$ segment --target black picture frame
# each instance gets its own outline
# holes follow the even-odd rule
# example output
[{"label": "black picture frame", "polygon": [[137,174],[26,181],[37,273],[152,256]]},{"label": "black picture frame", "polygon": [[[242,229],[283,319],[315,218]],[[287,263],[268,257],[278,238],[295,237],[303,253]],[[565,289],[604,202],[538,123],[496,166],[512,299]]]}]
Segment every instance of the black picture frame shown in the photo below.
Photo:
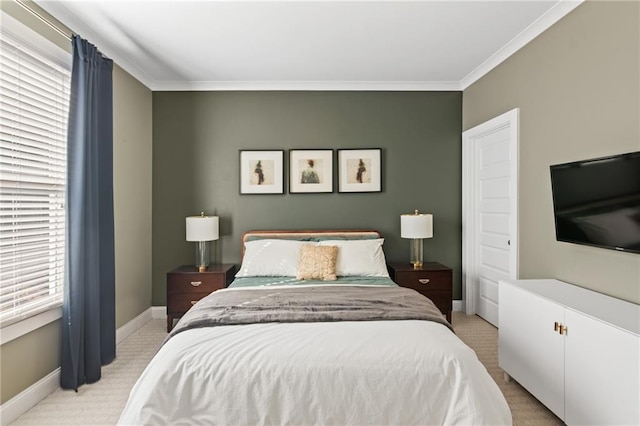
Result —
[{"label": "black picture frame", "polygon": [[293,149],[289,151],[289,193],[329,193],[333,192],[333,169],[334,149]]},{"label": "black picture frame", "polygon": [[338,149],[338,192],[344,193],[353,192],[382,192],[382,150],[378,148],[371,149]]}]

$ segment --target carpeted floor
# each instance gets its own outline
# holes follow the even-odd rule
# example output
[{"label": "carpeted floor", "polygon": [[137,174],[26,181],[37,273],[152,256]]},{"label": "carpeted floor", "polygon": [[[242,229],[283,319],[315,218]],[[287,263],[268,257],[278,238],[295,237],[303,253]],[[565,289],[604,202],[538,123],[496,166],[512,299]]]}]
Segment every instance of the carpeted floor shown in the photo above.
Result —
[{"label": "carpeted floor", "polygon": [[[97,383],[81,386],[78,392],[57,390],[15,421],[12,425],[42,426],[47,425],[115,425],[128,397],[129,391],[166,336],[166,323],[162,320],[151,320],[117,346],[117,358],[113,363],[103,368],[102,379]],[[497,329],[477,316],[468,316],[454,311],[453,324],[457,334],[462,340],[475,350],[479,358],[499,386],[506,398],[512,411],[514,425],[523,426],[563,425],[563,423],[519,385],[513,381],[505,383],[497,361]]]},{"label": "carpeted floor", "polygon": [[516,382],[512,380],[505,382],[503,372],[498,366],[498,348],[497,344],[498,330],[489,323],[477,316],[470,316],[454,311],[452,320],[456,334],[469,346],[474,349],[478,357],[499,387],[504,395],[510,407],[514,425],[521,426],[539,426],[564,425],[564,423]]}]

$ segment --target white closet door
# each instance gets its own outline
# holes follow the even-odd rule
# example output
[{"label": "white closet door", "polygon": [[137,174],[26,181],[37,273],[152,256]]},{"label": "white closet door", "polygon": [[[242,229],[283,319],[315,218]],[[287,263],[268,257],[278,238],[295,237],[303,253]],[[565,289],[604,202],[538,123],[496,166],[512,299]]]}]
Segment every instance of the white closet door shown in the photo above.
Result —
[{"label": "white closet door", "polygon": [[470,314],[476,313],[494,325],[498,326],[498,281],[512,279],[518,277],[518,227],[517,223],[518,159],[518,109],[514,109],[464,132],[463,139],[463,295],[465,301],[465,313]]},{"label": "white closet door", "polygon": [[478,262],[476,266],[478,284],[477,305],[477,314],[495,325],[498,323],[498,281],[512,277],[510,259],[510,241],[511,231],[510,227],[511,163],[513,159],[510,153],[510,128],[506,127],[500,130],[485,136],[477,142],[478,166],[478,240]]}]

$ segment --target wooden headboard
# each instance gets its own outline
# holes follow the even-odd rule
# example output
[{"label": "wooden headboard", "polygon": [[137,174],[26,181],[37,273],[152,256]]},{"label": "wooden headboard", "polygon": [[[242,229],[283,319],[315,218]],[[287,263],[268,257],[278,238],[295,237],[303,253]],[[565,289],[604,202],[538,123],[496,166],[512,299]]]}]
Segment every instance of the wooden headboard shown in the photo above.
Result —
[{"label": "wooden headboard", "polygon": [[328,239],[332,238],[345,239],[359,239],[382,238],[382,235],[377,230],[348,230],[253,230],[245,232],[242,236],[241,245],[241,258],[244,258],[245,246],[245,242],[257,239],[297,239],[302,238],[307,239],[317,238]]}]

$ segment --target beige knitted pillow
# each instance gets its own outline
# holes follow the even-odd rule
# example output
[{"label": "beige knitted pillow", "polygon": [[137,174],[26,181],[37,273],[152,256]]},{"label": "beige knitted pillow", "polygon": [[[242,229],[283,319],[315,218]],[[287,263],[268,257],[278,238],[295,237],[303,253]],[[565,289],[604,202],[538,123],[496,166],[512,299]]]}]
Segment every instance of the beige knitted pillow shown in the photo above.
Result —
[{"label": "beige knitted pillow", "polygon": [[300,252],[300,260],[296,278],[303,280],[336,280],[336,263],[338,251],[338,246],[328,246],[302,245]]}]

